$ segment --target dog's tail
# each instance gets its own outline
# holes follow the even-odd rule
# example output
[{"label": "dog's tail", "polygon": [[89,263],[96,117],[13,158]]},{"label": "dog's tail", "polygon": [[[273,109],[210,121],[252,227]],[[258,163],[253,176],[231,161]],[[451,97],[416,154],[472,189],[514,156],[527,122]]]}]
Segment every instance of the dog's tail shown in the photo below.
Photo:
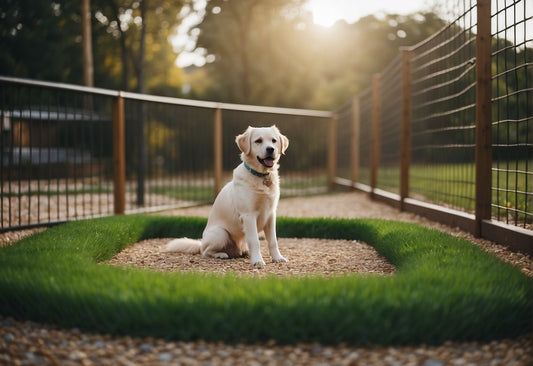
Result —
[{"label": "dog's tail", "polygon": [[175,239],[171,241],[166,245],[165,250],[168,252],[179,252],[191,254],[200,254],[201,242],[200,240],[196,240],[187,238],[178,238],[180,239]]}]

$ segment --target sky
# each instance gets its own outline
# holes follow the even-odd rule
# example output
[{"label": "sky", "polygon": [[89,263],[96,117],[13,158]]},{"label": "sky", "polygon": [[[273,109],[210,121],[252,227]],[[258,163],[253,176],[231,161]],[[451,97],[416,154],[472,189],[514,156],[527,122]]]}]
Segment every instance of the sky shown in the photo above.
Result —
[{"label": "sky", "polygon": [[[308,0],[307,9],[313,13],[313,23],[326,27],[330,27],[338,20],[343,19],[350,23],[354,23],[359,19],[367,15],[381,12],[403,14],[408,14],[428,8],[428,3],[435,2],[433,0],[323,0]],[[178,29],[178,34],[173,41],[175,48],[181,51],[176,63],[179,67],[183,68],[191,65],[202,66],[206,63],[206,56],[205,51],[195,49],[194,37],[187,37],[187,31],[199,23],[203,15],[203,10],[206,4],[206,0],[195,0],[193,9],[185,7],[181,14],[183,19],[182,25]]]},{"label": "sky", "polygon": [[381,12],[387,13],[408,14],[428,8],[427,0],[374,0],[370,1],[352,0],[309,0],[307,7],[313,14],[313,22],[319,25],[328,27],[334,24],[337,20],[344,19],[349,23],[353,23],[364,16]]}]

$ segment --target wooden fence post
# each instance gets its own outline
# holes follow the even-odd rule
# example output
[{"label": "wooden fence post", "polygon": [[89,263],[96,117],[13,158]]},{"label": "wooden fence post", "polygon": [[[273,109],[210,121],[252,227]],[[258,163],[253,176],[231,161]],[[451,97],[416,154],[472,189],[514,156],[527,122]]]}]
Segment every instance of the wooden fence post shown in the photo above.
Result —
[{"label": "wooden fence post", "polygon": [[371,141],[372,145],[371,150],[371,166],[370,177],[371,195],[373,195],[373,191],[377,186],[377,180],[380,157],[380,131],[381,97],[380,92],[381,76],[377,74],[373,76],[372,97],[372,124]]},{"label": "wooden fence post", "polygon": [[125,124],[124,101],[123,97],[120,94],[113,102],[113,150],[114,184],[114,214],[125,214],[125,153]]},{"label": "wooden fence post", "polygon": [[411,140],[412,106],[412,89],[411,85],[412,81],[411,70],[411,66],[410,62],[412,51],[406,49],[402,49],[402,113],[400,149],[400,184],[399,188],[400,198],[400,210],[404,211],[404,200],[409,196],[409,172],[411,157]]},{"label": "wooden fence post", "polygon": [[359,163],[360,165],[359,156],[360,124],[360,104],[358,95],[353,97],[352,104],[352,125],[351,144],[350,151],[351,149],[350,166],[350,176],[352,184],[357,182],[359,178]]},{"label": "wooden fence post", "polygon": [[220,191],[222,187],[223,163],[223,144],[222,139],[223,135],[222,130],[222,112],[220,107],[217,107],[214,111],[214,188],[215,198]]},{"label": "wooden fence post", "polygon": [[476,167],[475,202],[475,222],[474,235],[479,238],[482,234],[482,221],[491,218],[491,205],[492,149],[491,140],[492,140],[491,85],[491,0],[477,0],[477,24],[476,47],[476,130],[475,163]]},{"label": "wooden fence post", "polygon": [[333,115],[330,119],[329,123],[329,127],[328,160],[328,189],[333,191],[334,185],[334,181],[336,176],[337,170],[337,152],[338,148],[337,139],[337,115]]}]

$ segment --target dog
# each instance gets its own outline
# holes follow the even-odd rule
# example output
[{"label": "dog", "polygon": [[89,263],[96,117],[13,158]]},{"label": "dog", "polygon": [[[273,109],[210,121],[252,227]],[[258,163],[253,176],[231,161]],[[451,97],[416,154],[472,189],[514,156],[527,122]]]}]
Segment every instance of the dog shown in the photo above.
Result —
[{"label": "dog", "polygon": [[279,129],[274,126],[259,128],[248,127],[245,132],[237,136],[235,141],[241,152],[240,156],[242,163],[233,170],[233,179],[225,185],[216,198],[209,215],[207,224],[203,232],[201,241],[187,238],[174,239],[166,245],[166,251],[170,252],[174,251],[193,254],[201,253],[205,257],[211,257],[224,259],[240,257],[249,254],[251,264],[255,266],[265,266],[260,250],[259,233],[263,230],[268,244],[270,256],[273,262],[288,262],[279,251],[276,233],[276,212],[280,194],[278,168],[278,161],[289,145],[289,139],[280,133]]}]

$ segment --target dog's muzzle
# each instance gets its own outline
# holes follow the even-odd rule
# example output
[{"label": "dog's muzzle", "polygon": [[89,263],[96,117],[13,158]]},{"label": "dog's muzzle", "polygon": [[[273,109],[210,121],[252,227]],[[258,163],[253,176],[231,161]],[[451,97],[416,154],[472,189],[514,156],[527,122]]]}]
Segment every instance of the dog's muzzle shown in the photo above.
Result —
[{"label": "dog's muzzle", "polygon": [[272,168],[274,165],[275,160],[274,157],[269,155],[264,158],[257,157],[257,159],[259,162],[259,163],[268,168]]}]

